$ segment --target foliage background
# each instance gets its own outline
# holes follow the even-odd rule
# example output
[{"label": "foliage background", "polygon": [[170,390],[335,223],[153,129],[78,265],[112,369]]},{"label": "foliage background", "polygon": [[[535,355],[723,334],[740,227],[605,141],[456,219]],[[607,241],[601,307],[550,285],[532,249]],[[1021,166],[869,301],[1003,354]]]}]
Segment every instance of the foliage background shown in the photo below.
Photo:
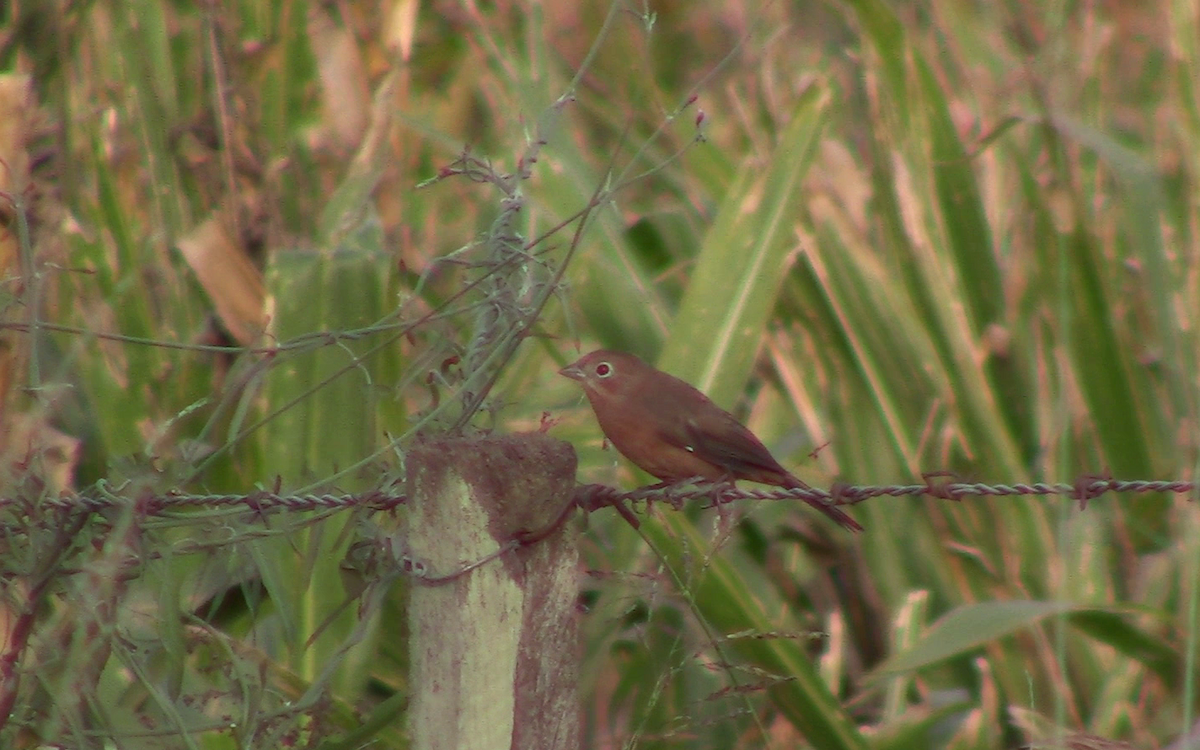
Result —
[{"label": "foliage background", "polygon": [[[0,13],[0,67],[29,76],[25,137],[3,146],[10,169],[3,294],[4,495],[115,487],[118,493],[379,488],[402,476],[402,447],[420,430],[445,430],[473,416],[476,427],[536,430],[550,413],[553,433],[579,447],[581,479],[634,486],[644,480],[607,450],[579,393],[555,369],[597,345],[630,350],[693,382],[746,419],[785,463],[814,485],[911,483],[936,470],[992,482],[1073,480],[1084,475],[1189,479],[1196,463],[1197,161],[1200,150],[1200,13],[1194,3],[1006,2],[683,3],[238,2],[10,2]],[[1039,499],[875,500],[853,509],[868,531],[850,540],[788,503],[748,503],[734,533],[700,513],[660,517],[644,539],[603,513],[587,529],[585,709],[589,747],[792,747],[799,727],[818,746],[1001,747],[1083,733],[1157,747],[1193,730],[1198,570],[1194,512],[1181,496],[1102,497],[1086,507]],[[166,731],[208,748],[340,741],[404,746],[403,581],[329,617],[356,590],[333,563],[397,520],[330,513],[263,522],[241,511],[208,509],[168,519],[116,513],[64,531],[54,518],[5,526],[6,649],[20,623],[36,620],[4,744],[65,738],[79,747],[113,735],[132,747]],[[749,642],[812,656],[838,708],[794,684]],[[862,734],[805,721],[843,710]],[[721,571],[736,589],[709,588],[704,572]],[[674,553],[703,544],[699,569]]]}]

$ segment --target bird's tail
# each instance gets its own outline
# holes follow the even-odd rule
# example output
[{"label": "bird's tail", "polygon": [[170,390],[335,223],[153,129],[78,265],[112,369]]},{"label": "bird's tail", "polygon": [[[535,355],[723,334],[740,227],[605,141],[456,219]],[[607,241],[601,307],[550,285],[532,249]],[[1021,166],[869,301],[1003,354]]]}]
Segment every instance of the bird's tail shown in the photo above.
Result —
[{"label": "bird's tail", "polygon": [[[825,503],[818,499],[802,498],[807,504],[823,513],[843,527],[851,531],[862,531],[864,527],[838,507]],[[786,487],[796,489],[812,489],[811,487],[793,475],[789,475]]]},{"label": "bird's tail", "polygon": [[862,531],[864,527],[846,513],[836,506],[828,505],[818,500],[810,499],[804,499],[808,504],[825,514],[844,528],[853,531]]}]

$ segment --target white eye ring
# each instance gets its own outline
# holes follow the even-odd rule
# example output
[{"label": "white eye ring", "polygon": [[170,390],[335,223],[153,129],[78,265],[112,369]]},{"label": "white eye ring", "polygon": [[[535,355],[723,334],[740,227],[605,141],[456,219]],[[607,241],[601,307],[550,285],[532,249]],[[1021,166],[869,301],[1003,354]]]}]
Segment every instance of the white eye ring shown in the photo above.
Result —
[{"label": "white eye ring", "polygon": [[615,369],[611,364],[606,361],[597,364],[595,368],[595,372],[598,377],[603,378],[611,377],[615,370]]}]

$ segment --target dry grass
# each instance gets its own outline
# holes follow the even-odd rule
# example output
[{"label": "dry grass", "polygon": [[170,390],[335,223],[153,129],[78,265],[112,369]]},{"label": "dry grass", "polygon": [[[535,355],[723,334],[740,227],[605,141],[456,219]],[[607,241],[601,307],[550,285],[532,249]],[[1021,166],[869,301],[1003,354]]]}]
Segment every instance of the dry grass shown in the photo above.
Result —
[{"label": "dry grass", "polygon": [[[811,484],[908,482],[931,470],[998,482],[1060,480],[1107,472],[1121,478],[1191,478],[1196,461],[1198,257],[1200,19],[1190,3],[771,3],[549,4],[242,2],[206,5],[103,1],[11,4],[0,12],[0,63],[16,73],[0,89],[1,129],[5,226],[0,293],[0,495],[34,498],[64,492],[248,491],[254,487],[372,489],[402,476],[400,454],[415,433],[472,426],[536,430],[548,410],[581,454],[581,480],[634,484],[556,367],[597,345],[637,351],[736,409]],[[1182,497],[1096,499],[1087,509],[1041,501],[878,501],[855,509],[868,532],[851,541],[783,504],[750,505],[732,537],[692,514],[664,514],[640,536],[599,513],[589,528],[585,665],[589,747],[792,747],[799,731],[815,746],[1007,747],[1070,733],[1160,747],[1192,729],[1197,591],[1194,512]],[[95,746],[314,747],[324,740],[403,747],[403,583],[334,614],[351,593],[338,567],[397,522],[339,514],[263,518],[225,509],[151,518],[129,511],[75,520],[9,508],[3,521],[4,746]]]}]

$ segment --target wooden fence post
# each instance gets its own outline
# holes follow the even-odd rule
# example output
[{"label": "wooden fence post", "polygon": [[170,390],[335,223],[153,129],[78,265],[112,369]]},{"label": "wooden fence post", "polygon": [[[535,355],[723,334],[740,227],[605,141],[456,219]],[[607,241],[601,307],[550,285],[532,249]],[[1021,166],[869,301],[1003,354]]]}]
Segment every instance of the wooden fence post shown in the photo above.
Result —
[{"label": "wooden fence post", "polygon": [[[421,567],[425,578],[415,576],[409,605],[412,702],[409,722],[414,749],[471,748],[574,749],[580,746],[580,710],[577,697],[579,654],[577,613],[578,571],[577,527],[566,516],[575,484],[576,457],[572,446],[539,433],[520,435],[433,439],[413,446],[407,455],[408,497],[406,549],[412,564]],[[488,560],[520,537],[536,539]],[[459,575],[454,575],[482,560],[488,561]]]}]

